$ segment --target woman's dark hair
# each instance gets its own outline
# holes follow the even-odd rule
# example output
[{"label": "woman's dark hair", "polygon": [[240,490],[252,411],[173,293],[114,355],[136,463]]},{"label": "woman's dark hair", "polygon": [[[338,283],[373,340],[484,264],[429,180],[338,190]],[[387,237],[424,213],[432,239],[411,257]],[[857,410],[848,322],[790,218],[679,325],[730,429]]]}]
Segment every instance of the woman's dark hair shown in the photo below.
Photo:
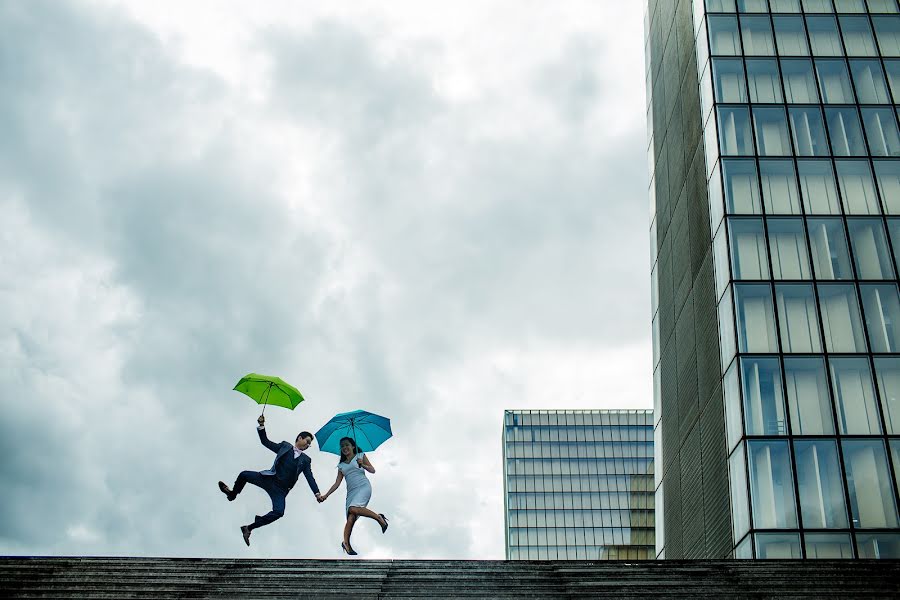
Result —
[{"label": "woman's dark hair", "polygon": [[340,445],[345,441],[349,442],[353,448],[353,452],[354,451],[349,460],[345,461],[343,456],[341,456],[341,461],[348,462],[355,456],[359,453],[359,450],[356,443],[354,439],[349,437],[344,437],[340,439]]}]

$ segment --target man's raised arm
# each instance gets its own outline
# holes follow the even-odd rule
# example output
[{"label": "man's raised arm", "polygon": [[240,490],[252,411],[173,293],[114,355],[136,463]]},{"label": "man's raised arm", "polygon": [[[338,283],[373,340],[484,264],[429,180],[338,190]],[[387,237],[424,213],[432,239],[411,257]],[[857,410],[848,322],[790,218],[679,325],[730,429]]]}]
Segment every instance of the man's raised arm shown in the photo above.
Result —
[{"label": "man's raised arm", "polygon": [[261,443],[267,448],[276,453],[280,450],[280,445],[274,442],[270,441],[267,437],[265,430],[265,420],[262,414],[258,419],[258,433]]}]

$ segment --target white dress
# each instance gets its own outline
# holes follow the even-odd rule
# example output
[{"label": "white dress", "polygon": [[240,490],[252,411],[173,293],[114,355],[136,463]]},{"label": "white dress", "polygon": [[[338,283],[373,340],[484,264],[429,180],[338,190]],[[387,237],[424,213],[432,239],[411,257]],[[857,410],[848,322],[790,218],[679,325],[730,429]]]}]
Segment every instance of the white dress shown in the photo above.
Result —
[{"label": "white dress", "polygon": [[365,457],[364,453],[359,453],[348,463],[341,461],[338,464],[338,468],[343,475],[346,483],[347,491],[346,505],[345,510],[348,511],[351,506],[366,507],[371,497],[372,491],[371,485],[366,475],[366,471],[358,466],[357,460]]}]

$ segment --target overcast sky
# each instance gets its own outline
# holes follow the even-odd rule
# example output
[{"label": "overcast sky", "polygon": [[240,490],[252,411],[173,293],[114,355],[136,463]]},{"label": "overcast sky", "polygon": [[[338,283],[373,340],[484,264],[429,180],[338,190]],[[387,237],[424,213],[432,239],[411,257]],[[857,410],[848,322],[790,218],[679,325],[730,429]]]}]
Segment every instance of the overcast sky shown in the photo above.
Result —
[{"label": "overcast sky", "polygon": [[[294,410],[267,409],[269,437],[290,440],[302,429],[316,430],[335,413],[362,408],[391,418],[395,436],[372,454],[373,508],[392,519],[385,536],[371,520],[358,523],[352,542],[363,558],[504,558],[501,427],[504,408],[651,408],[652,385],[642,3],[629,1],[385,2],[64,1],[0,0],[0,388],[4,399],[0,429],[0,554],[273,557],[339,557],[345,490],[318,506],[301,477],[282,520],[255,532],[247,549],[237,528],[271,509],[265,493],[253,487],[229,504],[215,486],[244,469],[267,469],[274,455],[259,444],[254,427],[260,407],[231,388],[247,372],[276,374],[297,386],[307,399]],[[322,490],[335,481],[337,456],[309,452]]]}]

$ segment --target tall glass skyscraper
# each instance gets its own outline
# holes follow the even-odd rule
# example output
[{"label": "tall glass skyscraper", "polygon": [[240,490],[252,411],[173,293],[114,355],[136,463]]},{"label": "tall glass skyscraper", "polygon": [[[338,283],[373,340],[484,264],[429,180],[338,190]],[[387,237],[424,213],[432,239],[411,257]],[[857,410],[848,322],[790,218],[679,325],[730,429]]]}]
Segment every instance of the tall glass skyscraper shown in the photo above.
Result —
[{"label": "tall glass skyscraper", "polygon": [[506,559],[518,560],[650,559],[654,557],[653,452],[652,410],[507,410],[504,416],[503,439]]},{"label": "tall glass skyscraper", "polygon": [[657,553],[664,558],[900,558],[900,526],[897,503],[900,462],[900,154],[900,6],[892,0],[648,0],[646,20],[652,267],[657,480]]}]

